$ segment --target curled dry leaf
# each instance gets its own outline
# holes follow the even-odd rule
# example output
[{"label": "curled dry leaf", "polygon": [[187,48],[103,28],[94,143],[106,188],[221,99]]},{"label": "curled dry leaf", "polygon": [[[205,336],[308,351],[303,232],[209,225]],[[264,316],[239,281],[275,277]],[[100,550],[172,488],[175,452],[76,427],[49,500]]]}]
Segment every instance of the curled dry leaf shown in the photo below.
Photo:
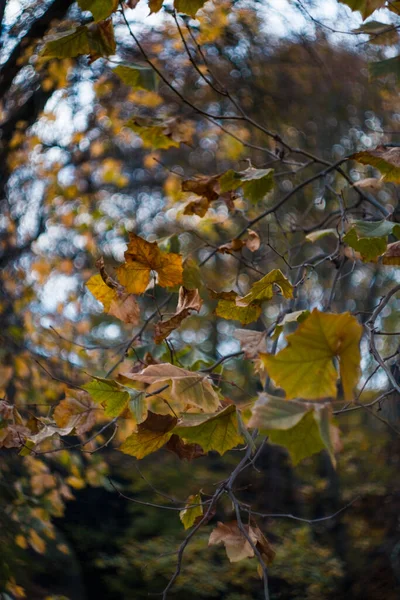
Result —
[{"label": "curled dry leaf", "polygon": [[[223,543],[230,562],[237,562],[246,558],[250,558],[254,557],[254,550],[251,544],[244,534],[239,528],[237,521],[226,523],[218,522],[217,527],[211,532],[209,540],[209,545],[217,545]],[[245,525],[244,528],[252,543],[262,555],[267,565],[270,564],[274,558],[275,554],[268,541],[257,526]]]},{"label": "curled dry leaf", "polygon": [[400,240],[387,245],[386,251],[383,255],[382,259],[382,263],[386,265],[400,265]]},{"label": "curled dry leaf", "polygon": [[258,234],[254,231],[249,229],[247,238],[245,242],[246,247],[252,252],[256,252],[259,249],[260,245],[260,238]]},{"label": "curled dry leaf", "polygon": [[232,252],[236,252],[242,249],[246,244],[246,242],[240,239],[237,239],[237,238],[226,244],[219,246],[218,250],[217,251],[218,253],[227,254],[231,254]]},{"label": "curled dry leaf", "polygon": [[138,425],[137,432],[132,433],[124,442],[120,448],[123,453],[134,456],[139,459],[141,459],[164,446],[168,441],[172,435],[172,431],[177,422],[177,418],[171,415],[162,415],[153,413],[149,411],[146,420]]},{"label": "curled dry leaf", "polygon": [[161,343],[169,334],[180,326],[183,320],[187,317],[194,311],[199,312],[203,303],[198,290],[197,289],[189,290],[182,286],[179,291],[179,297],[176,312],[169,320],[158,322],[155,328],[155,335],[154,339],[157,344]]}]

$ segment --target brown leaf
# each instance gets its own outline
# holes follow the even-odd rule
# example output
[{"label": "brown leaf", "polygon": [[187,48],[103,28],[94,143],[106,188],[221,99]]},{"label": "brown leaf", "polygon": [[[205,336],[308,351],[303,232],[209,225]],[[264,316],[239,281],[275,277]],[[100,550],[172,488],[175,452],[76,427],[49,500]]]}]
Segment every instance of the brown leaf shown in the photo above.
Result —
[{"label": "brown leaf", "polygon": [[54,412],[54,419],[58,427],[63,428],[70,426],[75,428],[77,434],[82,435],[91,429],[96,424],[96,415],[99,407],[92,401],[90,396],[87,392],[80,390],[71,390],[67,391],[67,397],[58,404]]},{"label": "brown leaf", "polygon": [[11,424],[7,426],[0,429],[0,448],[17,448],[21,447],[24,443],[25,439],[29,436],[30,432],[25,426]]},{"label": "brown leaf", "polygon": [[251,330],[241,329],[237,329],[234,333],[234,337],[240,341],[241,348],[244,352],[246,358],[250,359],[257,358],[260,352],[266,352],[266,332],[262,332]]},{"label": "brown leaf", "polygon": [[204,217],[206,213],[209,208],[210,204],[209,200],[205,197],[203,197],[198,200],[192,201],[187,204],[184,210],[184,215],[196,215],[200,217]]},{"label": "brown leaf", "polygon": [[128,8],[134,9],[136,7],[139,2],[139,0],[125,0],[125,3]]},{"label": "brown leaf", "polygon": [[[237,562],[246,558],[250,558],[254,556],[254,551],[251,545],[244,535],[240,530],[236,521],[226,523],[218,522],[217,526],[211,533],[209,539],[209,545],[216,545],[223,543],[230,562]],[[245,529],[255,546],[258,540],[258,539],[253,528],[250,526],[246,525]]]},{"label": "brown leaf", "polygon": [[162,415],[148,411],[148,415],[145,421],[144,421],[138,425],[138,431],[149,431],[161,433],[166,433],[173,429],[179,420],[175,416],[169,415]]},{"label": "brown leaf", "polygon": [[367,192],[376,192],[382,189],[384,182],[382,178],[378,179],[379,178],[370,177],[372,178],[365,178],[358,181],[353,184],[353,187],[360,189]]},{"label": "brown leaf", "polygon": [[240,239],[236,238],[229,243],[222,245],[218,248],[217,252],[225,254],[230,254],[237,251],[241,250],[246,244],[246,242]]},{"label": "brown leaf", "polygon": [[109,314],[119,319],[125,323],[136,325],[139,323],[140,317],[140,309],[137,301],[134,295],[124,292],[117,291],[115,296],[110,305]]},{"label": "brown leaf", "polygon": [[169,441],[167,442],[166,447],[168,450],[177,455],[180,459],[184,459],[190,461],[194,459],[205,455],[203,449],[197,444],[188,444],[183,442],[181,438],[177,435],[173,434]]},{"label": "brown leaf", "polygon": [[194,193],[199,196],[204,197],[210,202],[219,198],[219,192],[215,190],[218,185],[219,175],[215,175],[210,177],[206,176],[200,176],[194,179],[184,180],[182,183],[182,191],[186,192],[190,192]]},{"label": "brown leaf", "polygon": [[[239,528],[237,522],[234,521],[229,523],[218,522],[217,526],[212,532],[209,539],[209,545],[217,545],[221,543],[225,545],[226,552],[230,562],[237,562],[245,558],[251,558],[255,554],[252,546],[244,534]],[[245,525],[244,528],[252,542],[262,556],[265,563],[271,564],[275,556],[275,552],[257,525],[253,526]]]},{"label": "brown leaf", "polygon": [[258,250],[260,246],[260,238],[258,234],[254,231],[249,229],[248,232],[248,236],[245,243],[247,248],[252,252],[254,252]]},{"label": "brown leaf", "polygon": [[165,253],[160,250],[156,242],[149,242],[142,238],[131,232],[129,235],[129,240],[128,247],[124,255],[127,262],[118,268],[118,277],[121,284],[125,286],[127,292],[135,294],[140,294],[144,292],[149,283],[151,271],[156,271],[158,275],[158,284],[162,287],[173,287],[178,284],[182,283],[182,256],[174,253]]},{"label": "brown leaf", "polygon": [[399,241],[388,244],[386,251],[382,257],[382,263],[386,265],[400,265],[400,241]]},{"label": "brown leaf", "polygon": [[155,337],[154,337],[156,344],[160,343],[173,331],[179,327],[184,319],[190,315],[192,311],[199,312],[203,303],[197,289],[189,290],[182,286],[179,291],[179,296],[178,303],[175,315],[167,320],[158,322],[155,328]]}]

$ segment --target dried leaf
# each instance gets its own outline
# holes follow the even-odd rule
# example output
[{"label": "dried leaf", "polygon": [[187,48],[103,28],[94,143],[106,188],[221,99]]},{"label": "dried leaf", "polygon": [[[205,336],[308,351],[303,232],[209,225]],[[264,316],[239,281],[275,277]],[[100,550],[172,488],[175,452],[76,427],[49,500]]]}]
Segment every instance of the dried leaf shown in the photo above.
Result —
[{"label": "dried leaf", "polygon": [[262,332],[251,330],[241,329],[237,329],[234,333],[234,337],[240,341],[241,348],[244,352],[246,358],[251,359],[256,358],[260,352],[266,352],[266,331]]},{"label": "dried leaf", "polygon": [[161,343],[169,334],[180,326],[183,320],[187,317],[194,311],[199,312],[203,303],[198,290],[189,290],[182,286],[179,291],[179,297],[176,312],[174,316],[167,320],[158,322],[155,328],[155,335],[154,339],[156,344]]},{"label": "dried leaf", "polygon": [[118,277],[120,282],[126,289],[129,293],[140,294],[145,291],[149,283],[151,270],[157,272],[158,276],[158,284],[162,287],[173,287],[182,283],[182,275],[183,271],[181,255],[172,253],[162,253],[156,242],[148,242],[134,233],[130,233],[128,247],[124,255],[126,262],[118,268]]}]

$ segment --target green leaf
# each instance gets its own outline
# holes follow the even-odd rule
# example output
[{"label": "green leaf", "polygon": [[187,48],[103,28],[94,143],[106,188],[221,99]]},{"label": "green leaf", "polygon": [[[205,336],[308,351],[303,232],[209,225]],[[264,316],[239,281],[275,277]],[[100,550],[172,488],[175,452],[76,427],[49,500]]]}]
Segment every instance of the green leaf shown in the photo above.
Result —
[{"label": "green leaf", "polygon": [[68,58],[90,53],[90,49],[88,31],[89,30],[85,26],[79,27],[69,34],[58,37],[50,41],[46,44],[42,53],[42,56],[48,58]]},{"label": "green leaf", "polygon": [[376,21],[369,21],[358,28],[354,30],[353,29],[354,33],[363,33],[371,36],[368,42],[375,45],[392,45],[397,43],[399,36],[397,29],[397,27],[392,24],[388,23],[383,23]]},{"label": "green leaf", "polygon": [[279,397],[268,395],[264,393],[261,394],[252,408],[252,416],[247,426],[263,430],[268,429],[286,430],[295,427],[309,410],[309,406],[302,403],[285,400]]},{"label": "green leaf", "polygon": [[97,377],[82,387],[90,394],[94,401],[105,405],[105,415],[112,417],[117,417],[126,407],[130,399],[129,393],[121,386],[113,380],[105,379]]},{"label": "green leaf", "polygon": [[237,415],[235,406],[231,405],[225,409],[213,416],[202,414],[186,414],[180,424],[172,431],[187,443],[194,443],[200,445],[205,452],[212,450],[218,451],[221,455],[243,442],[243,438],[239,432]]},{"label": "green leaf", "polygon": [[388,181],[396,183],[400,183],[400,148],[396,147],[391,147],[379,146],[373,150],[359,152],[352,155],[351,158],[363,164],[370,165],[378,169],[384,176],[385,181]]},{"label": "green leaf", "polygon": [[395,75],[397,79],[400,79],[400,55],[380,61],[374,62],[369,63],[368,67],[369,71],[369,74],[372,79],[386,76],[391,75]]},{"label": "green leaf", "polygon": [[254,203],[261,201],[265,196],[269,192],[274,188],[274,181],[273,177],[274,169],[257,169],[251,166],[249,168],[241,172],[230,170],[223,174],[219,179],[220,189],[221,193],[235,190],[241,186],[244,196]]},{"label": "green leaf", "polygon": [[122,64],[116,67],[114,71],[125,84],[135,89],[154,91],[157,86],[156,74],[152,68],[150,68],[139,66],[130,66]]},{"label": "green leaf", "polygon": [[146,393],[138,393],[130,392],[130,398],[128,407],[137,424],[142,423],[146,419],[148,411],[146,397]]},{"label": "green leaf", "polygon": [[261,432],[268,436],[270,442],[283,446],[287,449],[292,459],[293,465],[297,465],[300,461],[322,450],[327,450],[334,465],[335,465],[335,459],[333,453],[333,446],[329,429],[330,425],[328,408],[321,409],[311,409],[306,412],[295,426],[287,429],[263,429]]},{"label": "green leaf", "polygon": [[363,260],[370,261],[375,259],[383,254],[387,247],[387,237],[375,238],[358,238],[355,227],[353,228],[343,237],[343,241],[349,246],[360,253]]},{"label": "green leaf", "polygon": [[387,236],[392,234],[400,239],[400,225],[389,221],[382,220],[377,222],[359,221],[354,221],[351,228],[344,237],[343,241],[355,250],[359,252],[364,260],[369,261],[373,260],[380,256],[386,251],[387,243]]},{"label": "green leaf", "polygon": [[118,0],[78,0],[78,4],[82,11],[90,11],[92,14],[95,22],[104,20],[108,17],[117,9],[118,5]]},{"label": "green leaf", "polygon": [[112,21],[109,19],[99,23],[93,28],[91,28],[89,33],[90,53],[92,62],[98,58],[105,57],[115,54],[116,50],[116,43],[114,35],[114,30]]},{"label": "green leaf", "polygon": [[124,453],[135,457],[141,459],[163,447],[169,440],[173,434],[173,429],[177,423],[177,419],[171,415],[162,415],[153,413],[149,411],[145,421],[138,425],[137,432],[132,433],[125,441],[119,449]]},{"label": "green leaf", "polygon": [[192,527],[196,523],[197,519],[203,517],[203,509],[201,497],[200,493],[193,495],[189,496],[185,508],[179,514],[180,519],[186,530]]},{"label": "green leaf", "polygon": [[236,302],[237,306],[247,306],[251,303],[258,302],[262,302],[266,300],[270,300],[273,296],[274,290],[274,286],[277,286],[281,291],[284,297],[289,299],[293,297],[293,287],[288,280],[279,269],[274,269],[261,279],[253,284],[249,292],[245,297],[237,298]]},{"label": "green leaf", "polygon": [[245,325],[257,320],[261,314],[262,310],[260,305],[256,304],[250,304],[243,306],[239,306],[235,303],[239,297],[237,293],[233,291],[227,292],[220,292],[220,293],[209,290],[211,297],[219,300],[215,312],[216,315],[225,319],[232,320],[237,320],[241,322],[241,324]]},{"label": "green leaf", "polygon": [[190,16],[194,17],[200,8],[205,4],[206,0],[174,0],[174,7],[177,12],[186,14]]}]

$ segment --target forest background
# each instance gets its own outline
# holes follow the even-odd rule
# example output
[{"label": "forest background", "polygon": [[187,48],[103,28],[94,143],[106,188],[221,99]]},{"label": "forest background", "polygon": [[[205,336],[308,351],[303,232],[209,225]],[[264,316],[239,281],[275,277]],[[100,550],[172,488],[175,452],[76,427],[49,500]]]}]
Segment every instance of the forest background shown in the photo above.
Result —
[{"label": "forest background", "polygon": [[[398,369],[398,244],[400,160],[399,47],[400,3],[374,0],[320,2],[308,0],[218,1],[176,0],[174,5],[153,0],[146,2],[9,0],[0,7],[0,131],[0,595],[3,600],[78,600],[162,597],[231,600],[304,598],[397,599],[400,591],[400,526]],[[139,379],[141,370],[163,364],[195,372],[210,395],[217,394],[223,411],[236,411],[231,445],[176,436],[157,452],[120,445],[145,421],[147,406],[167,419],[183,419],[168,392],[172,370],[150,382]],[[286,337],[316,318],[312,310],[344,316],[340,341],[349,340],[350,352],[334,350],[322,372],[311,366],[293,394],[277,382],[269,357],[283,351]],[[262,531],[237,562],[229,562],[229,544],[208,546],[218,522],[238,523],[237,507],[241,508],[245,533]],[[283,402],[300,410],[302,430],[265,422],[265,393],[280,411]],[[321,415],[327,413],[329,434],[308,423],[320,409],[283,401],[282,387],[288,399],[320,400]],[[309,392],[337,366],[343,378],[332,394]],[[141,252],[157,252],[129,232],[157,245],[160,253],[129,275]],[[271,272],[274,276],[256,299],[254,283]],[[184,262],[182,281],[170,269],[179,254]],[[251,542],[235,530],[234,550]],[[342,365],[349,365],[354,391],[347,386]],[[213,500],[221,482],[226,482],[221,503]],[[192,504],[187,522],[182,509]],[[176,553],[183,542],[184,557]]]}]

